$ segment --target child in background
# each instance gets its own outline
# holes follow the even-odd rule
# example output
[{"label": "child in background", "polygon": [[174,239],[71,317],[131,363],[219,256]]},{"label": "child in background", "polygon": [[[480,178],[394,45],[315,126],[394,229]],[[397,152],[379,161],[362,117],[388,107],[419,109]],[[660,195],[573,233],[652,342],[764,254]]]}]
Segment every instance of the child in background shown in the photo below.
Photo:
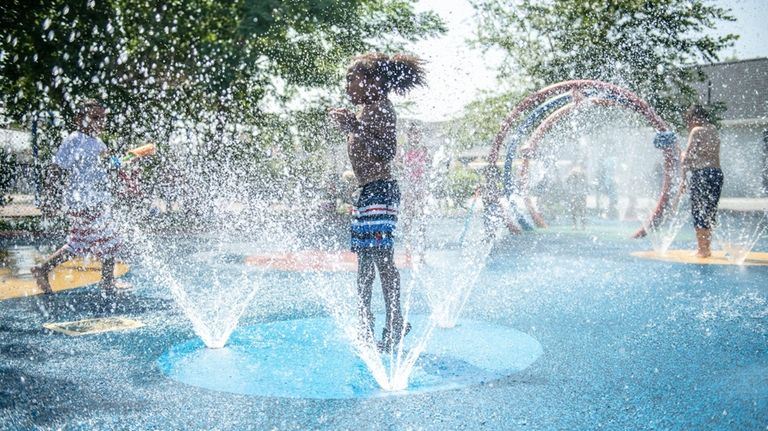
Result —
[{"label": "child in background", "polygon": [[403,198],[403,226],[405,245],[406,262],[410,264],[414,248],[418,251],[420,263],[425,263],[426,233],[424,222],[424,210],[429,193],[428,172],[431,160],[429,153],[422,141],[422,132],[418,124],[412,123],[406,131],[406,137],[407,149],[402,156],[402,177],[405,183]]},{"label": "child in background", "polygon": [[501,173],[498,167],[494,165],[488,165],[485,169],[485,181],[482,192],[483,212],[483,218],[486,237],[490,242],[495,239],[497,228],[499,223],[503,223],[512,235],[521,233],[520,229],[510,216],[508,212],[501,204],[501,198],[502,192],[500,187],[501,181]]},{"label": "child in background", "polygon": [[566,186],[569,198],[569,210],[571,214],[574,229],[585,229],[586,209],[587,205],[588,183],[586,174],[582,161],[577,161],[572,168],[566,179]]},{"label": "child in background", "polygon": [[682,157],[681,164],[685,173],[690,172],[689,186],[692,212],[697,242],[697,256],[703,258],[711,256],[711,231],[716,221],[717,211],[724,179],[720,164],[720,140],[717,128],[709,120],[707,111],[700,105],[692,105],[684,115],[684,120],[689,130],[688,143]]},{"label": "child in background", "polygon": [[396,113],[388,96],[392,90],[402,93],[424,84],[424,73],[421,60],[413,56],[370,53],[356,58],[348,69],[346,79],[346,92],[352,103],[360,107],[357,115],[346,108],[330,108],[328,115],[337,127],[348,134],[347,148],[352,168],[360,188],[360,194],[354,208],[351,230],[351,248],[358,256],[358,307],[362,339],[368,340],[373,338],[373,316],[371,310],[371,299],[373,282],[378,267],[385,303],[386,321],[381,340],[378,344],[379,350],[391,352],[410,329],[410,325],[404,323],[400,303],[400,277],[394,262],[394,238],[400,195],[398,184],[393,175],[391,163],[396,154]]},{"label": "child in background", "polygon": [[85,100],[78,108],[75,118],[77,130],[64,139],[54,158],[54,168],[63,171],[66,175],[66,185],[64,191],[64,200],[70,225],[67,243],[51,255],[41,264],[31,269],[39,288],[45,293],[53,293],[47,276],[57,265],[76,256],[94,256],[101,259],[102,265],[100,287],[111,293],[117,285],[114,278],[115,255],[121,248],[121,244],[117,237],[111,224],[110,206],[112,205],[112,196],[108,189],[108,177],[106,165],[107,147],[97,136],[102,130],[106,119],[106,109],[95,100]]}]

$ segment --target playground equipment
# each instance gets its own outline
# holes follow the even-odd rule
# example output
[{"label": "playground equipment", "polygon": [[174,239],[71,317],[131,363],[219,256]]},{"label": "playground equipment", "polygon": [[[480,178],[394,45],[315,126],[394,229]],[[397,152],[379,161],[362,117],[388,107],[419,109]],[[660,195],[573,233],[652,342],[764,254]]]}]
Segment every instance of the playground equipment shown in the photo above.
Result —
[{"label": "playground equipment", "polygon": [[[546,87],[529,96],[515,106],[505,119],[492,145],[488,158],[488,164],[496,164],[503,144],[507,141],[504,169],[504,189],[507,196],[521,196],[536,226],[545,227],[546,223],[541,215],[532,204],[528,192],[528,177],[530,160],[537,158],[539,144],[544,136],[555,124],[577,108],[584,105],[613,106],[631,110],[643,116],[657,132],[653,142],[655,147],[663,152],[663,180],[658,201],[647,222],[634,233],[633,237],[638,238],[646,235],[646,228],[655,226],[665,215],[672,206],[680,175],[680,150],[676,144],[676,137],[664,120],[660,118],[648,104],[630,91],[609,83],[593,80],[573,80],[559,83]],[[515,178],[513,161],[518,154],[522,159],[519,177]],[[522,122],[518,122],[522,115],[533,108]],[[509,141],[507,136],[516,124]]]}]

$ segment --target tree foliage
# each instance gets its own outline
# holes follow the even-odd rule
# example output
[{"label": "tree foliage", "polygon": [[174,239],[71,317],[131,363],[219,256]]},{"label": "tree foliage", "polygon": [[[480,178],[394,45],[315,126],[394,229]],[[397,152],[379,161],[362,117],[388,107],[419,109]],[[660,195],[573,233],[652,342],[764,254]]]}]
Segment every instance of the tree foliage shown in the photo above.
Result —
[{"label": "tree foliage", "polygon": [[514,90],[496,94],[484,94],[476,100],[471,102],[465,106],[461,115],[448,124],[448,134],[453,137],[456,143],[456,150],[463,150],[479,146],[489,146],[499,131],[503,120],[516,103],[522,99],[524,95],[523,91]]},{"label": "tree foliage", "polygon": [[476,43],[486,49],[499,48],[506,54],[506,62],[500,74],[502,79],[510,79],[520,72],[534,79],[537,87],[571,79],[599,79],[627,87],[648,101],[666,118],[676,119],[680,105],[688,102],[694,94],[689,83],[702,78],[692,65],[702,62],[717,61],[722,50],[731,46],[738,35],[712,36],[707,33],[721,21],[734,21],[729,11],[702,0],[523,0],[515,2],[500,2],[493,0],[474,0],[474,4],[479,22]]},{"label": "tree foliage", "polygon": [[434,13],[414,13],[411,0],[246,0],[224,1],[194,0],[7,0],[0,5],[0,93],[6,114],[16,122],[28,124],[30,119],[39,117],[55,137],[79,99],[89,97],[105,101],[112,113],[108,131],[123,140],[166,139],[180,120],[192,124],[211,124],[211,131],[220,132],[237,124],[257,125],[267,111],[282,106],[301,89],[337,87],[341,82],[340,67],[351,55],[369,50],[397,48],[403,42],[433,35],[445,29]]}]

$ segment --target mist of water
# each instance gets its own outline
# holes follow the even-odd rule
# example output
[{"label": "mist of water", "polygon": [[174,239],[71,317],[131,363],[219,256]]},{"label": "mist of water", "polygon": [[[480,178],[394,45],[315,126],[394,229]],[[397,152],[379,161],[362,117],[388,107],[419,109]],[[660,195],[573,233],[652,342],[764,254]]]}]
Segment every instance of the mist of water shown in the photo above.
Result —
[{"label": "mist of water", "polygon": [[720,245],[724,251],[727,259],[739,265],[743,265],[747,260],[751,252],[756,244],[768,229],[768,211],[764,211],[760,213],[754,213],[743,211],[738,211],[721,217],[714,234],[716,240]]}]

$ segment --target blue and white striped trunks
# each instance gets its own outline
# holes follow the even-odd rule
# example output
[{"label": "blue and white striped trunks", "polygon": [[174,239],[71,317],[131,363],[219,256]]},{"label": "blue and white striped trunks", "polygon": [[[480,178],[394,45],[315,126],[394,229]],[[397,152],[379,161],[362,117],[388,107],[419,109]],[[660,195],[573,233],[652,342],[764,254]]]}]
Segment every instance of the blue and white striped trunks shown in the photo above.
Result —
[{"label": "blue and white striped trunks", "polygon": [[400,199],[400,191],[396,180],[379,180],[367,184],[363,186],[356,205],[353,210],[353,216],[351,226],[351,250],[357,252],[368,249],[389,249],[395,246],[393,236],[397,221],[397,216]]}]

